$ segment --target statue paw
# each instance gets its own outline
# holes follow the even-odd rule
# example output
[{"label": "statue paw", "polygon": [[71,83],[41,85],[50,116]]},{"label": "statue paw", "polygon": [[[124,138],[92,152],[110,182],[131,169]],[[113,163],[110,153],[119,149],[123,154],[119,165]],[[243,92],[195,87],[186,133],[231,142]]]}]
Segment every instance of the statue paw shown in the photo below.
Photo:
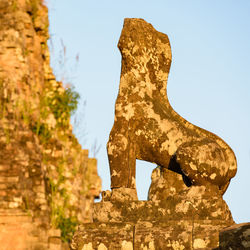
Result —
[{"label": "statue paw", "polygon": [[118,201],[122,202],[127,201],[134,201],[138,200],[137,193],[136,189],[134,188],[127,188],[122,187],[118,188],[113,188],[111,192],[110,202],[111,201]]}]

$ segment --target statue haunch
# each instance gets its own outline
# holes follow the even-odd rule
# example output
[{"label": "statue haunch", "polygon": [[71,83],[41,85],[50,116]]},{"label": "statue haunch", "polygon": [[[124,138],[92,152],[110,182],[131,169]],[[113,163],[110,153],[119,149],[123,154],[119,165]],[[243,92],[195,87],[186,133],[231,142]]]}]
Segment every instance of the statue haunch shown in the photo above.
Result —
[{"label": "statue haunch", "polygon": [[144,160],[155,163],[161,167],[172,170],[182,175],[187,186],[214,186],[223,195],[232,177],[236,174],[237,166],[235,155],[230,147],[220,138],[214,134],[196,126],[188,122],[174,111],[168,100],[166,90],[167,80],[171,63],[171,49],[168,36],[155,30],[152,25],[141,19],[125,19],[123,28],[118,46],[122,55],[122,65],[119,92],[115,106],[115,121],[107,145],[111,177],[111,187],[113,191],[119,187],[123,190],[136,188],[135,179],[135,169],[136,159]]}]

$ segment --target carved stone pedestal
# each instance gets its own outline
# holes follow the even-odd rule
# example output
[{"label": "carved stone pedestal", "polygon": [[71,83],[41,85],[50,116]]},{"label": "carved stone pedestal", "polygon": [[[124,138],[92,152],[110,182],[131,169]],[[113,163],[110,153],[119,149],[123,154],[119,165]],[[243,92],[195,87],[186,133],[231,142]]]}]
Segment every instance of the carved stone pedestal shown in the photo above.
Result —
[{"label": "carved stone pedestal", "polygon": [[72,244],[72,249],[87,250],[124,249],[122,250],[143,249],[161,250],[170,249],[212,249],[218,247],[219,243],[219,232],[224,228],[234,224],[229,210],[226,204],[223,200],[214,199],[208,204],[206,200],[193,199],[180,200],[179,197],[171,197],[162,201],[126,201],[115,202],[106,201],[95,204],[94,209],[93,218],[94,222],[82,225],[74,237]]},{"label": "carved stone pedestal", "polygon": [[146,250],[187,249],[213,249],[219,247],[219,233],[225,228],[235,224],[232,218],[231,213],[227,205],[218,189],[207,186],[195,186],[187,187],[183,182],[181,175],[175,173],[168,170],[161,172],[157,167],[152,174],[152,182],[149,191],[149,201],[135,201],[135,189],[122,188],[101,193],[104,201],[94,204],[93,217],[93,223],[83,224],[75,234],[72,243],[72,249],[83,250],[111,250],[115,249],[132,250]]},{"label": "carved stone pedestal", "polygon": [[218,231],[228,225],[220,221],[197,221],[187,220],[177,221],[173,220],[168,222],[145,222],[131,223],[127,222],[121,223],[91,223],[81,226],[74,238],[72,245],[72,249],[86,250],[99,249],[97,250],[112,249],[121,249],[125,250],[141,249],[145,250],[149,249],[153,250],[178,249],[212,249],[218,246],[219,239],[219,235]]}]

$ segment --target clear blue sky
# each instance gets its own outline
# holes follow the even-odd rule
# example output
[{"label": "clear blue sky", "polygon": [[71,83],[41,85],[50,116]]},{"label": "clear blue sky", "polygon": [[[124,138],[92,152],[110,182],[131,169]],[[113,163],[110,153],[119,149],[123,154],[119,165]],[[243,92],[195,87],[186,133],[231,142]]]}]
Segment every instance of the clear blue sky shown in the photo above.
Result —
[{"label": "clear blue sky", "polygon": [[[143,18],[154,26],[159,31],[168,34],[172,48],[173,58],[168,85],[168,94],[171,104],[177,112],[192,123],[215,133],[225,140],[232,148],[236,155],[238,163],[238,173],[231,183],[224,197],[228,204],[237,223],[250,221],[250,83],[250,0],[212,0],[208,1],[194,0],[185,1],[177,0],[173,1],[163,0],[154,1],[144,0],[110,0],[104,1],[88,0],[47,0],[49,8],[50,32],[54,50],[52,59],[53,65],[58,65],[58,52],[61,48],[60,39],[62,39],[67,49],[67,62],[68,76],[72,76],[71,80],[82,97],[86,102],[86,108],[81,107],[77,115],[84,117],[77,133],[83,148],[91,149],[96,138],[102,149],[97,155],[98,161],[98,170],[103,182],[103,190],[109,189],[110,184],[109,169],[106,151],[106,143],[114,120],[114,105],[118,91],[121,63],[121,58],[117,45],[125,16]],[[146,199],[153,164],[137,161],[137,186],[140,199]],[[74,56],[79,53],[80,57],[78,67],[74,70]]]}]

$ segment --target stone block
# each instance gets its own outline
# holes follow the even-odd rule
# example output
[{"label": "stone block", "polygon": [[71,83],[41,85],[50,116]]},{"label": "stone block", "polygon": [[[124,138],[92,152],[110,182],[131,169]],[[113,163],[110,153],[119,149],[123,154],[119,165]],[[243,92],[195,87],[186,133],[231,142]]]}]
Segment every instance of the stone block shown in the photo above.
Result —
[{"label": "stone block", "polygon": [[[190,207],[190,202],[186,197],[186,200],[177,195],[174,199],[174,197],[160,201],[104,201],[94,204],[94,208],[93,217],[94,223],[90,224],[83,224],[74,236],[72,244],[73,249],[125,249],[123,245],[126,242],[128,249],[138,250],[143,249],[165,250],[168,249],[212,249],[218,247],[219,243],[219,231],[235,223],[228,215],[218,214],[221,216],[214,216],[209,213],[208,206],[205,206],[204,211],[197,211],[197,206],[201,201],[194,202]],[[213,200],[211,199],[209,204],[212,206]],[[115,232],[120,230],[118,237]],[[216,208],[215,203],[212,207]],[[185,206],[185,202],[189,204]],[[109,232],[114,232],[113,235]]]},{"label": "stone block", "polygon": [[250,249],[250,223],[243,223],[241,224],[237,224],[230,227],[226,228],[220,232],[219,237],[219,246],[216,250],[233,250]]},{"label": "stone block", "polygon": [[104,223],[100,223],[83,224],[74,236],[72,244],[72,249],[82,250],[83,249],[95,250],[104,249],[125,249],[129,250],[150,249],[154,250],[183,249],[212,249],[218,247],[219,231],[226,227],[228,225],[222,221],[196,220],[197,221],[189,220],[170,220],[166,222],[157,221],[153,222],[145,221],[140,221],[136,223],[128,222],[114,223],[108,222]]},{"label": "stone block", "polygon": [[0,225],[5,224],[14,224],[16,225],[26,223],[31,223],[32,221],[32,217],[23,212],[17,211],[13,211],[12,215],[9,210],[4,212],[0,213]]},{"label": "stone block", "polygon": [[[186,197],[177,195],[175,196],[171,196],[161,201],[119,201],[114,202],[108,201],[100,202],[94,204],[93,217],[94,222],[121,222],[128,221],[132,222],[143,221],[164,221],[166,222],[170,220],[192,219],[197,220],[223,220],[227,221],[228,225],[232,225],[234,222],[227,205],[221,197],[209,198],[210,197],[195,198],[189,199]],[[224,212],[217,212],[222,211]]]},{"label": "stone block", "polygon": [[60,237],[49,237],[48,239],[49,249],[57,250],[61,250],[61,246],[62,248],[61,243],[62,245],[61,239]]},{"label": "stone block", "polygon": [[188,221],[170,221],[167,223],[157,223],[141,222],[135,225],[135,237],[134,241],[135,249],[190,249],[192,244],[192,224]]},{"label": "stone block", "polygon": [[11,177],[0,176],[0,182],[4,183],[8,182],[6,183],[17,182],[19,181],[19,177],[17,176],[9,176]]},{"label": "stone block", "polygon": [[5,171],[9,169],[9,165],[0,165],[0,171]]},{"label": "stone block", "polygon": [[74,239],[75,239],[71,245],[72,249],[100,249],[98,250],[119,249],[133,249],[134,225],[127,223],[90,223],[80,226],[80,230],[74,235]]},{"label": "stone block", "polygon": [[7,188],[7,185],[3,183],[1,183],[0,186],[0,190],[3,190]]}]

